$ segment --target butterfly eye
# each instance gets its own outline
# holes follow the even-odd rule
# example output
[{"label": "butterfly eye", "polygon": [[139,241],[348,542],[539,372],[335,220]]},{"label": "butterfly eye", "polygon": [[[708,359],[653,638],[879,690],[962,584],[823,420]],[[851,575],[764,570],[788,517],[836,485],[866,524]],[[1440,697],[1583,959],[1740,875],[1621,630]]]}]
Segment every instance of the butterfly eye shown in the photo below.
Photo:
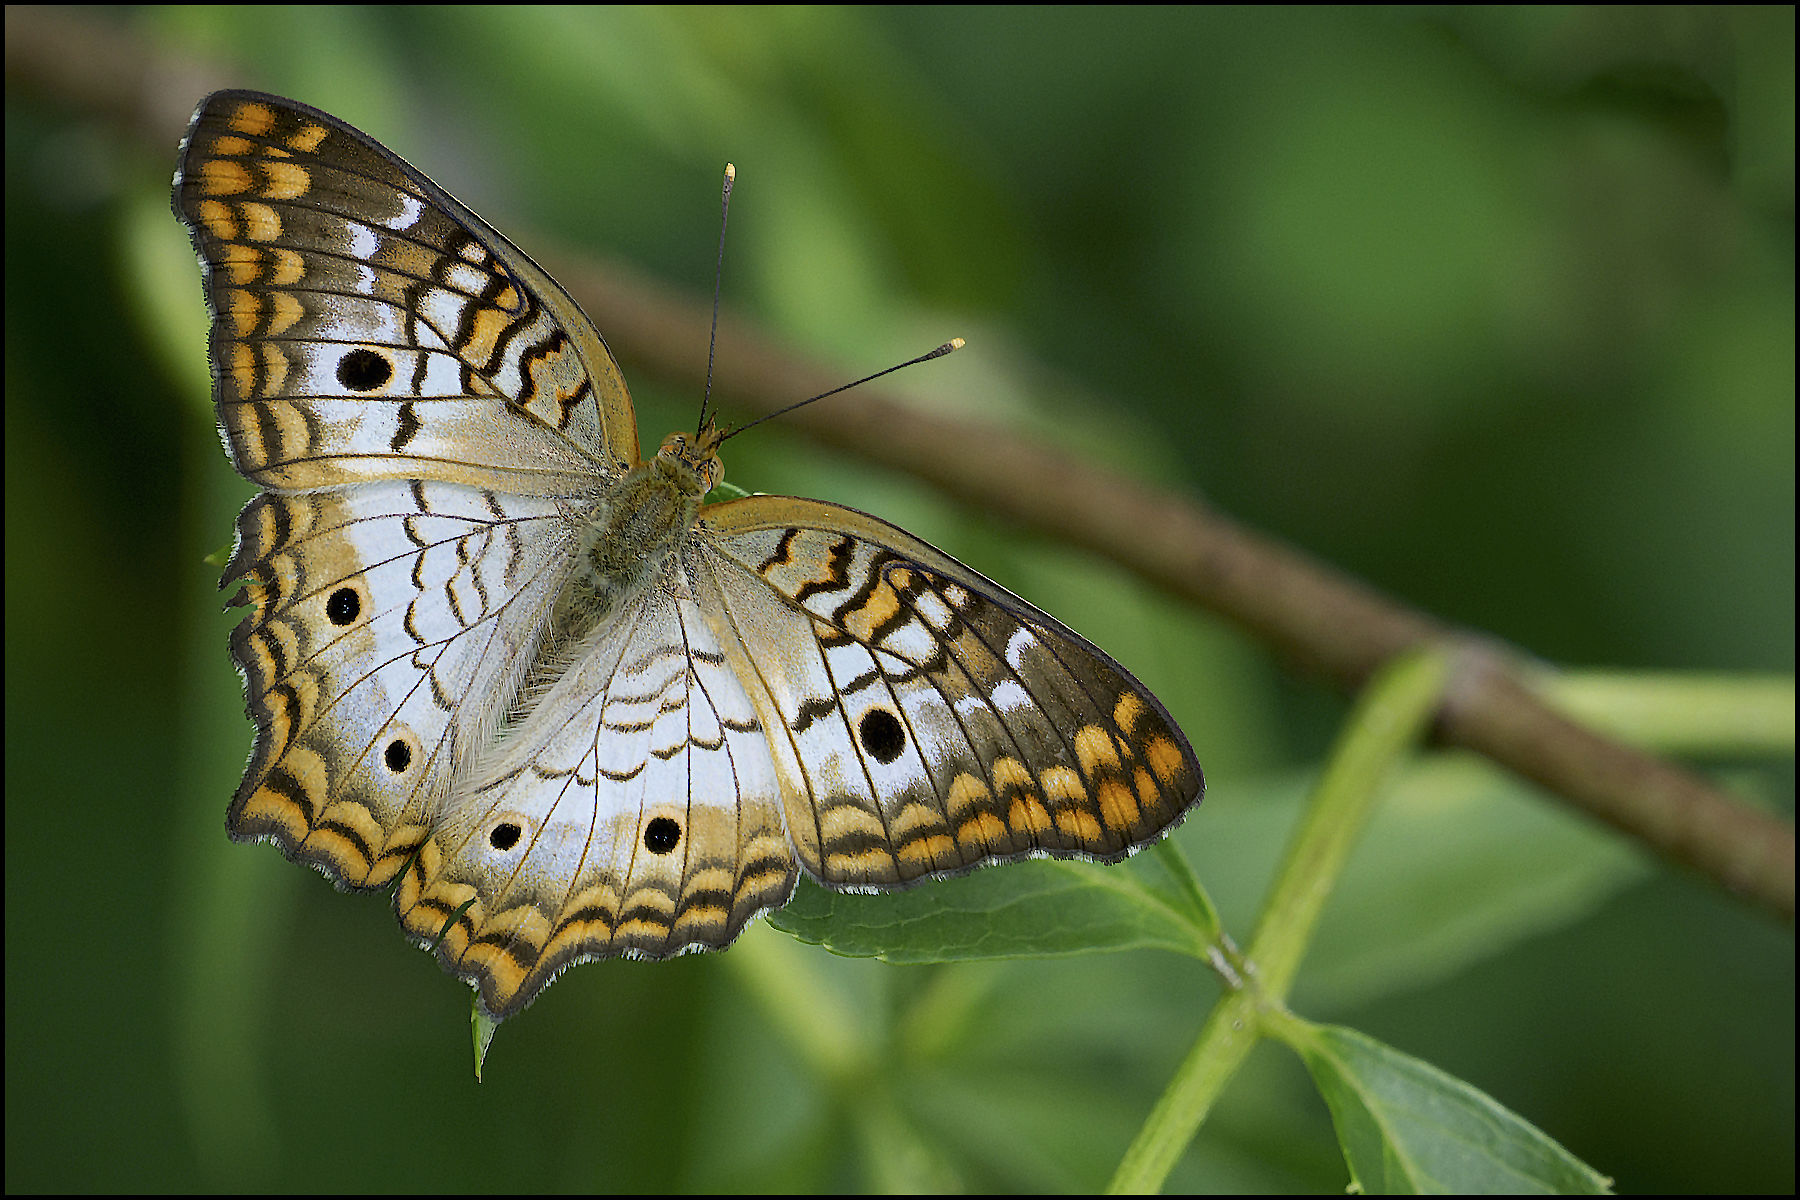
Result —
[{"label": "butterfly eye", "polygon": [[357,348],[340,359],[337,369],[337,379],[345,387],[354,391],[365,392],[374,390],[382,386],[392,377],[393,369],[388,360],[377,352],[364,348]]},{"label": "butterfly eye", "polygon": [[897,717],[888,710],[877,708],[866,712],[857,726],[864,749],[873,757],[883,764],[891,763],[900,755],[905,746],[905,731]]},{"label": "butterfly eye", "polygon": [[502,852],[511,850],[520,841],[523,831],[518,824],[510,821],[503,821],[490,830],[489,841],[493,848]]},{"label": "butterfly eye", "polygon": [[653,853],[661,855],[669,853],[678,845],[681,834],[680,825],[672,819],[665,817],[655,817],[645,826],[644,839],[645,847]]},{"label": "butterfly eye", "polygon": [[334,590],[326,601],[326,616],[332,624],[340,627],[347,626],[356,620],[361,608],[361,599],[356,590],[348,585]]}]

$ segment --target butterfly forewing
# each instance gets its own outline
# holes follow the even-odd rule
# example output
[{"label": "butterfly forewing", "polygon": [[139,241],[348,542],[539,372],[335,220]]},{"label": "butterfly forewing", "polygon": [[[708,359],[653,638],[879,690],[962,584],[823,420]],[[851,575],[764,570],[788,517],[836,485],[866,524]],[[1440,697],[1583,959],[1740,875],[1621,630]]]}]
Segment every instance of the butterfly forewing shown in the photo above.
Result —
[{"label": "butterfly forewing", "polygon": [[561,494],[596,471],[620,473],[639,460],[635,421],[623,380],[603,342],[579,309],[529,258],[401,160],[344,123],[295,103],[253,93],[219,93],[202,104],[188,133],[176,179],[175,203],[202,260],[214,321],[211,348],[220,421],[238,469],[262,485],[293,490],[334,486],[366,478],[441,478],[536,494]]},{"label": "butterfly forewing", "polygon": [[476,989],[490,1018],[517,1013],[567,964],[619,954],[655,958],[728,944],[755,915],[787,901],[800,869],[837,888],[879,889],[1040,853],[1116,860],[1161,834],[1201,795],[1201,769],[1170,715],[1134,677],[1083,638],[953,559],[878,519],[821,502],[762,496],[701,508],[716,430],[642,464],[629,395],[606,345],[562,289],[517,248],[391,152],[335,118],[275,96],[225,91],[201,103],[182,149],[174,202],[202,260],[219,426],[236,467],[265,490],[239,516],[237,550],[224,576],[250,611],[231,638],[258,737],[227,819],[233,836],[272,841],[345,887],[396,886],[402,926]]},{"label": "butterfly forewing", "polygon": [[754,497],[706,510],[701,524],[717,554],[713,573],[735,644],[751,665],[739,673],[758,682],[777,763],[786,763],[789,833],[808,872],[834,887],[879,887],[963,871],[981,863],[1041,854],[1118,859],[1167,829],[1201,793],[1202,773],[1183,735],[1149,690],[1091,643],[975,572],[885,522],[839,506],[785,497]]}]

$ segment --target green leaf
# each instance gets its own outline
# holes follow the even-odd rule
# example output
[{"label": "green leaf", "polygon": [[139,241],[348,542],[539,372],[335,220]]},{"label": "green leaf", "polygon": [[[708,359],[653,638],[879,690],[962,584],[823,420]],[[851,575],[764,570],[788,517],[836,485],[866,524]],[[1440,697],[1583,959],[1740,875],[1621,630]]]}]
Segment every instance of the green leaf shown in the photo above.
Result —
[{"label": "green leaf", "polygon": [[1608,1194],[1611,1183],[1533,1126],[1480,1091],[1426,1063],[1346,1027],[1313,1025],[1285,1014],[1268,1020],[1268,1028],[1300,1053],[1329,1108],[1352,1178],[1353,1188],[1364,1193],[1559,1193]]},{"label": "green leaf", "polygon": [[498,1027],[498,1023],[491,1019],[482,1008],[477,994],[471,999],[471,1032],[474,1055],[475,1078],[477,1083],[481,1082],[483,1069],[488,1051]]},{"label": "green leaf", "polygon": [[827,890],[804,879],[789,906],[770,915],[770,924],[796,937],[850,957],[876,957],[892,962],[931,962],[1065,955],[1155,947],[1200,957],[1212,941],[1217,927],[1177,853],[1171,848],[1138,856],[1129,866],[1053,861],[1014,864],[895,893],[859,896]]}]

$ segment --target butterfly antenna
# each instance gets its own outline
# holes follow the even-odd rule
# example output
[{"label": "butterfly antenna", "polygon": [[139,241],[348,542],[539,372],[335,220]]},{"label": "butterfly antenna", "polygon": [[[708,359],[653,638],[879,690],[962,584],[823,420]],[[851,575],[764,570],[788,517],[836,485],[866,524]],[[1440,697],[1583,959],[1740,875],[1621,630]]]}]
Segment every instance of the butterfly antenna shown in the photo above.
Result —
[{"label": "butterfly antenna", "polygon": [[786,414],[796,409],[880,378],[896,371],[941,357],[961,348],[967,343],[958,336],[924,354],[812,397],[791,404],[732,429],[720,440],[735,436],[763,422]]},{"label": "butterfly antenna", "polygon": [[728,162],[724,169],[721,200],[721,226],[715,270],[715,286],[705,388],[700,416],[696,424],[696,433],[705,427],[708,417],[711,389],[713,384],[722,279],[722,267],[730,199],[735,177],[735,166]]}]

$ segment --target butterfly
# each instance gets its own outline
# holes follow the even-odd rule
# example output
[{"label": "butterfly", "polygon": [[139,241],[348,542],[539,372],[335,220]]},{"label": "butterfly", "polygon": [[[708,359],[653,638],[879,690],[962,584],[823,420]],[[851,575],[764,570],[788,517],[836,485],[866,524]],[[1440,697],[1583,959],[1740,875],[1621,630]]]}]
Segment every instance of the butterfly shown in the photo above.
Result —
[{"label": "butterfly", "polygon": [[671,436],[643,460],[629,391],[605,342],[565,290],[503,235],[375,140],[321,111],[268,94],[223,90],[200,103],[181,147],[173,200],[202,264],[217,418],[233,466],[262,490],[242,510],[222,583],[248,611],[229,641],[256,729],[253,752],[226,819],[233,839],[271,842],[347,890],[391,887],[401,927],[473,988],[490,1021],[517,1014],[566,966],[618,955],[655,959],[729,944],[754,917],[788,902],[801,870],[829,888],[872,892],[1038,855],[1116,861],[1163,834],[1203,795],[1203,776],[1190,745],[1164,706],[1124,668],[1067,627],[927,543],[871,515],[817,500],[763,494],[706,502],[723,475],[717,422]]}]

